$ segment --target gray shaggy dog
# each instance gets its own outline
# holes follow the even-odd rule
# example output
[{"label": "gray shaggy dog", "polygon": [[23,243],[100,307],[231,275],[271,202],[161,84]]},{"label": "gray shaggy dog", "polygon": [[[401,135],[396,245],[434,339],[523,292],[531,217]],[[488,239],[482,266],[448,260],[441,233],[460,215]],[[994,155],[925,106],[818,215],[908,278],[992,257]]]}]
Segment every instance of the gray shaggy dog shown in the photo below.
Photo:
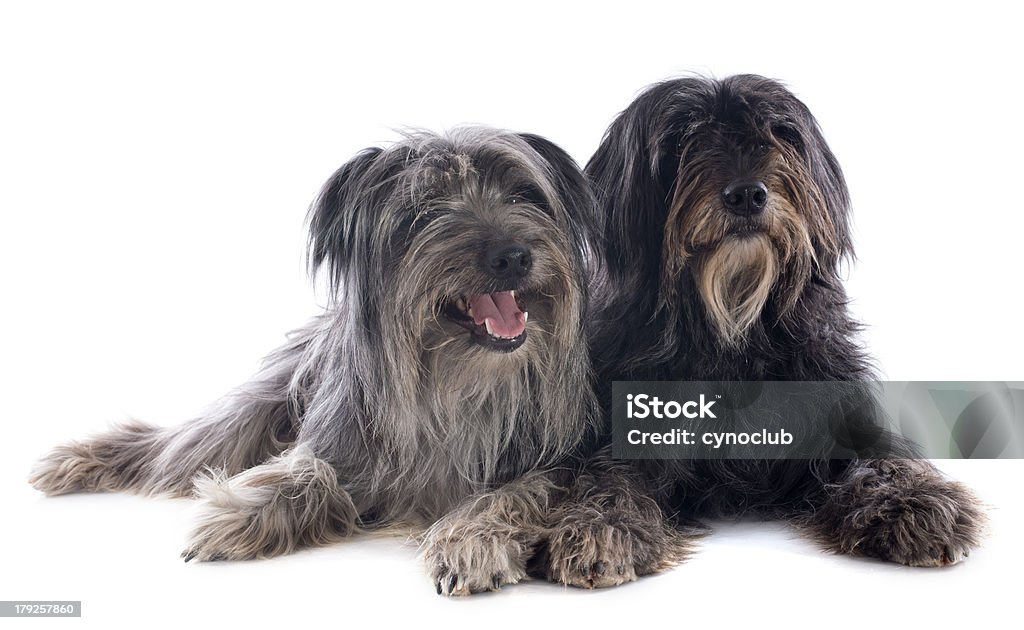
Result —
[{"label": "gray shaggy dog", "polygon": [[[849,316],[839,263],[852,254],[849,195],[840,167],[809,109],[780,83],[752,74],[718,80],[695,77],[670,80],[648,87],[615,119],[585,170],[597,200],[606,239],[590,331],[600,402],[610,411],[612,381],[871,381],[876,373],[856,338],[860,326]],[[630,506],[654,499],[665,513],[691,518],[753,515],[787,520],[831,551],[918,566],[940,566],[960,562],[979,541],[984,517],[978,502],[968,488],[943,476],[930,462],[914,458],[912,450],[897,443],[883,458],[780,460],[651,460],[615,463],[606,449],[590,462],[575,491],[587,499],[560,505],[564,519],[615,527],[580,546],[569,581],[584,586],[610,586],[655,569],[666,552],[662,518],[656,510],[632,511]],[[556,530],[550,539],[572,541]],[[814,418],[825,420],[824,408]]]},{"label": "gray shaggy dog", "polygon": [[310,211],[309,259],[312,272],[324,271],[331,289],[331,306],[269,357],[256,377],[201,417],[179,427],[163,428],[135,423],[53,450],[32,473],[31,484],[50,495],[81,491],[133,491],[152,495],[197,496],[203,512],[183,556],[198,561],[263,558],[340,540],[360,531],[394,527],[410,528],[422,536],[422,553],[438,593],[454,595],[493,589],[520,580],[539,545],[564,472],[559,465],[591,432],[595,408],[584,331],[593,202],[579,168],[565,152],[539,136],[465,127],[444,136],[415,132],[391,147],[365,149],[332,176]]}]

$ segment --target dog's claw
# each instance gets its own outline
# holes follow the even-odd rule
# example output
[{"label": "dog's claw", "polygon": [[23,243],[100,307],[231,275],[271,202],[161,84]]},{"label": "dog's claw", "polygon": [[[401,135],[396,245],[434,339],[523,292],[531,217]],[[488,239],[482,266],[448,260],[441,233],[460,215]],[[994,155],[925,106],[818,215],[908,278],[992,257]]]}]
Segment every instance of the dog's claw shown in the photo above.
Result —
[{"label": "dog's claw", "polygon": [[599,561],[594,564],[593,569],[593,574],[598,577],[600,577],[604,575],[606,571],[607,566],[603,561]]},{"label": "dog's claw", "polygon": [[183,561],[187,563],[194,559],[197,555],[197,552],[193,550],[186,550],[181,553],[181,557],[185,560]]},{"label": "dog's claw", "polygon": [[461,597],[498,590],[505,584],[513,584],[526,577],[525,568],[528,557],[523,557],[523,546],[512,536],[494,536],[487,532],[488,526],[459,518],[450,522],[446,519],[438,522],[426,536],[423,545],[423,553],[429,573],[438,586],[440,595]]}]

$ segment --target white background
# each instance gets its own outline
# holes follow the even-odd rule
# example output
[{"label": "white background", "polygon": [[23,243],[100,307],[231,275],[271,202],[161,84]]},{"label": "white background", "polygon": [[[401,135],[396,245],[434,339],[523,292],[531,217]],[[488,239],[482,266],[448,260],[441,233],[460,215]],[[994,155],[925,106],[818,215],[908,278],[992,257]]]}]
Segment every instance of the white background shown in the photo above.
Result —
[{"label": "white background", "polygon": [[992,536],[964,565],[942,570],[920,570],[825,555],[775,524],[722,524],[697,557],[676,570],[616,590],[588,593],[535,582],[456,602],[437,597],[401,540],[362,540],[265,562],[192,566],[177,559],[189,525],[189,503],[107,495],[44,499],[24,482],[33,460],[59,441],[88,434],[129,415],[167,424],[182,421],[251,374],[261,356],[318,309],[302,260],[304,211],[323,180],[359,148],[394,139],[393,128],[415,126],[438,129],[472,121],[544,134],[585,163],[609,122],[648,83],[684,72],[755,72],[784,80],[815,112],[848,177],[854,203],[859,261],[848,273],[853,309],[869,326],[864,339],[890,379],[1024,379],[1020,322],[1021,218],[1020,18],[980,1],[956,9],[899,3],[649,3],[636,0],[612,6],[543,2],[333,6],[211,3],[5,2],[0,9],[0,242],[3,427],[6,447],[0,462],[3,555],[0,565],[0,599],[82,599],[87,613],[81,620],[9,622],[10,627],[133,627],[154,618],[158,627],[388,626],[505,627],[723,624],[982,626],[1007,624],[1022,554],[1021,461],[943,463],[992,504]]}]

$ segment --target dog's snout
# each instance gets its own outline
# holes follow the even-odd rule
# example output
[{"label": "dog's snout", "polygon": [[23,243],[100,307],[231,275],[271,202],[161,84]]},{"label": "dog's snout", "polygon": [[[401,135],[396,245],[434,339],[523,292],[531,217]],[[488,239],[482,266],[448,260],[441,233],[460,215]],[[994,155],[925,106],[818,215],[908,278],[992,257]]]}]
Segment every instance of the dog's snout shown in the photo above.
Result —
[{"label": "dog's snout", "polygon": [[732,182],[723,189],[722,197],[726,210],[734,214],[747,217],[761,213],[767,204],[768,192],[766,185],[762,181],[744,180],[738,180]]},{"label": "dog's snout", "polygon": [[529,248],[519,243],[509,242],[504,242],[493,245],[487,250],[485,263],[488,273],[496,279],[519,279],[527,276],[532,264],[532,258]]}]

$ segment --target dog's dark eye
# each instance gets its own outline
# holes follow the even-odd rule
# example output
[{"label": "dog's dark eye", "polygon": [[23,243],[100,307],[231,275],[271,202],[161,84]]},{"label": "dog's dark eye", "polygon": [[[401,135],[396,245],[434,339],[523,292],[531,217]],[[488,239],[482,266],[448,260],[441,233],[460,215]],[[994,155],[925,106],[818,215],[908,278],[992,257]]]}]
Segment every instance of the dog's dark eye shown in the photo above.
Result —
[{"label": "dog's dark eye", "polygon": [[787,126],[777,126],[772,129],[772,134],[781,142],[789,145],[798,151],[801,151],[803,147],[800,137],[800,135],[797,130]]},{"label": "dog's dark eye", "polygon": [[427,225],[445,214],[445,210],[441,208],[430,208],[421,210],[412,210],[409,215],[411,218],[409,222],[410,227],[420,228]]},{"label": "dog's dark eye", "polygon": [[540,206],[544,204],[545,200],[540,191],[532,188],[522,188],[508,197],[508,203],[513,204],[520,204],[527,203]]},{"label": "dog's dark eye", "polygon": [[677,157],[695,147],[699,147],[701,139],[699,135],[692,133],[688,130],[685,130],[679,133],[674,146],[675,148],[674,153]]}]

